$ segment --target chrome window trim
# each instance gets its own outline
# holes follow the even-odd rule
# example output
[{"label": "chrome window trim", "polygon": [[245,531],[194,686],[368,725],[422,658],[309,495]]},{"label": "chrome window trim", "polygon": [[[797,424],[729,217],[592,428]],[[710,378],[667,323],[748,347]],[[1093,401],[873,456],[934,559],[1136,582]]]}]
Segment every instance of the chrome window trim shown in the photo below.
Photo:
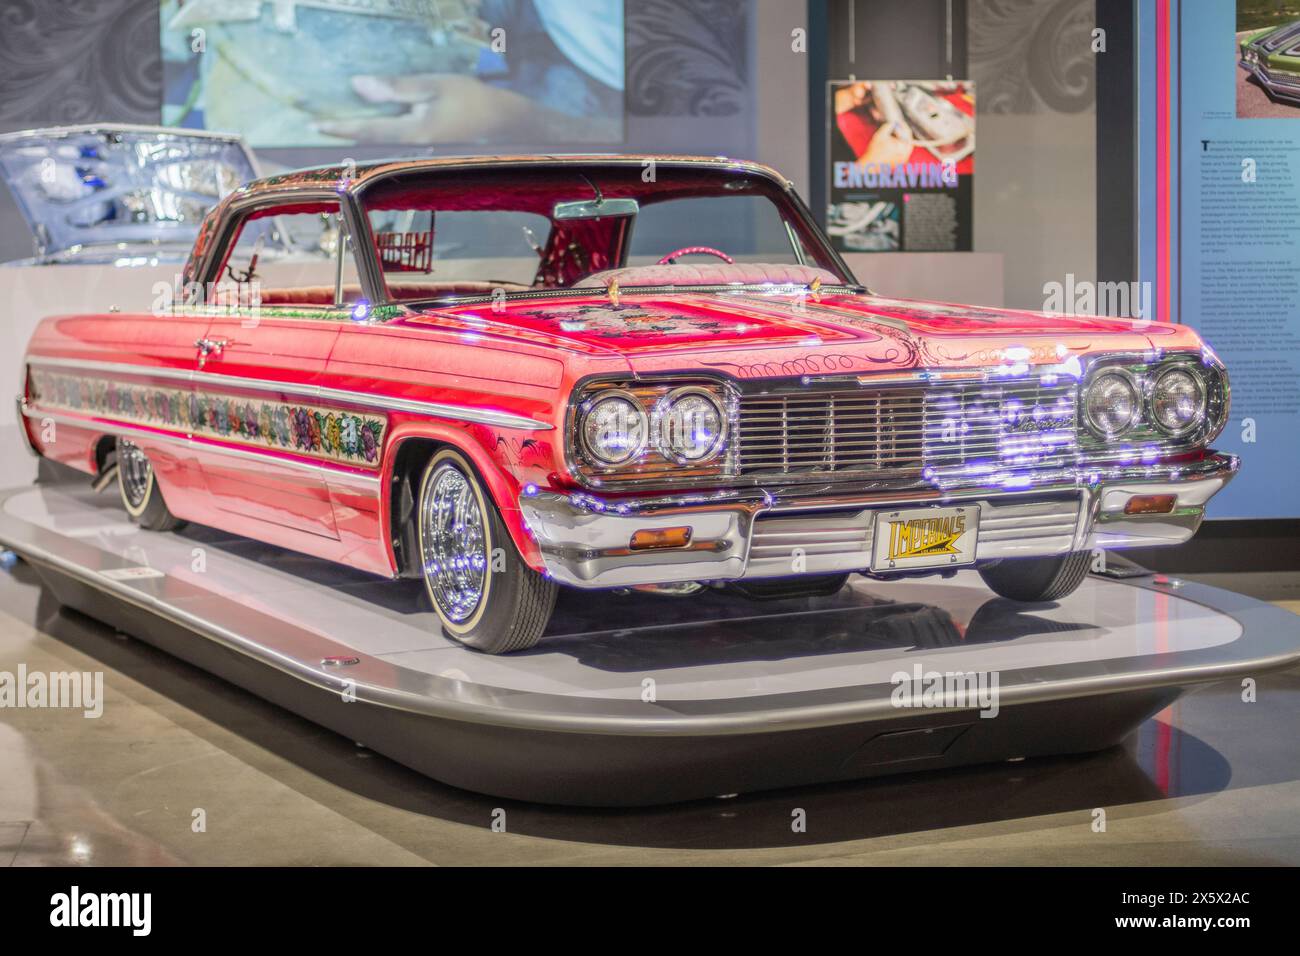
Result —
[{"label": "chrome window trim", "polygon": [[[810,286],[799,283],[736,283],[719,284],[619,286],[619,296],[642,295],[730,294],[741,295],[764,294],[810,295]],[[607,294],[602,287],[573,287],[531,289],[504,293],[504,301],[510,302],[537,299],[557,299],[598,297]],[[428,305],[433,304],[451,306],[489,304],[493,301],[493,294],[472,293],[467,295],[438,296],[427,299],[399,301],[391,304],[406,306]],[[842,283],[829,283],[821,286],[818,291],[820,295],[872,295],[866,286]]]},{"label": "chrome window trim", "polygon": [[[754,162],[731,159],[725,156],[707,157],[608,154],[598,155],[561,155],[530,157],[447,157],[424,168],[426,174],[452,173],[487,168],[574,166],[612,167],[643,166],[648,158],[660,169],[682,168],[740,172],[772,183],[783,193],[796,215],[812,237],[819,241],[821,250],[846,282],[839,285],[870,295],[870,290],[860,284],[845,260],[818,224],[809,207],[798,194],[792,181],[770,167]],[[356,180],[348,182],[345,192],[352,221],[364,229],[367,251],[359,265],[368,275],[377,297],[381,291],[386,295],[371,300],[374,305],[403,306],[411,303],[387,298],[387,289],[375,250],[374,240],[365,206],[365,192],[373,185],[389,178],[420,171],[412,162],[371,163],[356,171]],[[570,291],[556,287],[542,292]],[[454,300],[456,304],[471,304],[469,300]],[[448,300],[434,299],[440,303]]]},{"label": "chrome window trim", "polygon": [[153,377],[192,384],[204,384],[216,387],[232,387],[268,393],[287,393],[319,399],[342,402],[373,408],[528,431],[554,430],[554,425],[507,412],[384,396],[348,390],[262,379],[257,379],[198,370],[145,366],[90,360],[28,356],[27,366],[70,369],[114,375],[122,374]]}]

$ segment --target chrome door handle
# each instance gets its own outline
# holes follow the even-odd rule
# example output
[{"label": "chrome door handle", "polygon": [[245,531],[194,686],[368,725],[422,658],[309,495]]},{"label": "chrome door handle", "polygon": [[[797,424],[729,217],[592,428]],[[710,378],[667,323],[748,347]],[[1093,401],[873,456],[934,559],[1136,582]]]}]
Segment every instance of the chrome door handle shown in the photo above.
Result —
[{"label": "chrome door handle", "polygon": [[195,346],[199,353],[199,366],[203,367],[208,357],[215,353],[219,354],[230,342],[224,339],[216,339],[200,338],[195,342]]}]

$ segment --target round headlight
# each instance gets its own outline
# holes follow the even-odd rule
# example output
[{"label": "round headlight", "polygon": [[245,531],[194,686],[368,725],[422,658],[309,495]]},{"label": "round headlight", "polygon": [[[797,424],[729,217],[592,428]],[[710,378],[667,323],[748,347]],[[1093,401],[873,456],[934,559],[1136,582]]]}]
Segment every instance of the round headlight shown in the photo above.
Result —
[{"label": "round headlight", "polygon": [[668,395],[660,407],[658,443],[660,451],[667,457],[684,463],[702,461],[715,455],[723,446],[726,436],[726,421],[721,407],[717,400],[706,391],[695,389],[682,389]]},{"label": "round headlight", "polygon": [[1126,431],[1136,423],[1141,411],[1141,399],[1136,383],[1128,374],[1120,371],[1106,371],[1097,375],[1088,386],[1084,398],[1084,414],[1088,425],[1095,433],[1104,438],[1116,437]]},{"label": "round headlight", "polygon": [[1160,374],[1155,383],[1151,397],[1152,415],[1158,426],[1169,434],[1181,434],[1195,427],[1204,418],[1206,405],[1206,393],[1201,381],[1195,373],[1185,368],[1172,368]]},{"label": "round headlight", "polygon": [[592,462],[601,465],[618,465],[628,462],[644,450],[648,436],[648,420],[643,408],[630,395],[614,394],[595,400],[587,410],[582,420],[581,429],[583,448]]}]

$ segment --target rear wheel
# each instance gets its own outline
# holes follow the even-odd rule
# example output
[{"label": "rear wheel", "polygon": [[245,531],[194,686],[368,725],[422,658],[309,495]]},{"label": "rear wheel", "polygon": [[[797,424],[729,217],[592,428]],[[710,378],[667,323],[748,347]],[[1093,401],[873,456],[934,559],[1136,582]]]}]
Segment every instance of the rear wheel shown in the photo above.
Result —
[{"label": "rear wheel", "polygon": [[1088,573],[1091,563],[1091,551],[1075,551],[1060,556],[1004,559],[995,564],[979,569],[979,573],[988,587],[1002,597],[1026,603],[1038,603],[1054,601],[1069,595],[1077,589]]},{"label": "rear wheel", "polygon": [[465,645],[495,655],[529,648],[538,642],[553,611],[557,590],[555,583],[527,565],[518,554],[498,512],[466,459],[453,449],[440,449],[428,463],[421,478],[416,516],[422,575],[429,598],[447,634]]},{"label": "rear wheel", "polygon": [[168,508],[157,484],[151,463],[141,448],[128,440],[120,437],[116,439],[115,454],[119,492],[124,507],[132,519],[142,527],[153,531],[171,531],[185,523],[173,515]]}]

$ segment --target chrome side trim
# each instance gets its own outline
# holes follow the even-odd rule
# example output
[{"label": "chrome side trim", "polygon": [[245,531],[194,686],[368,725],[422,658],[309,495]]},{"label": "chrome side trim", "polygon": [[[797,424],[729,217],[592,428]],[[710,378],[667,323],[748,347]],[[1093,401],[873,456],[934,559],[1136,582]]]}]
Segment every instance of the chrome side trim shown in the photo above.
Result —
[{"label": "chrome side trim", "polygon": [[58,412],[44,411],[24,404],[20,410],[24,417],[34,419],[49,419],[55,422],[76,427],[88,428],[126,437],[174,445],[187,449],[259,462],[264,465],[273,464],[310,472],[337,483],[349,483],[366,486],[369,491],[376,494],[381,480],[379,474],[336,468],[324,464],[276,456],[273,452],[222,445],[189,435],[147,429],[104,419],[86,418]]},{"label": "chrome side trim", "polygon": [[354,404],[366,407],[529,431],[553,430],[554,425],[503,411],[398,398],[361,392],[230,375],[206,371],[151,367],[90,360],[51,358],[37,356],[26,359],[29,366],[70,369],[116,375],[136,375],[189,383],[273,393],[286,393]]}]

